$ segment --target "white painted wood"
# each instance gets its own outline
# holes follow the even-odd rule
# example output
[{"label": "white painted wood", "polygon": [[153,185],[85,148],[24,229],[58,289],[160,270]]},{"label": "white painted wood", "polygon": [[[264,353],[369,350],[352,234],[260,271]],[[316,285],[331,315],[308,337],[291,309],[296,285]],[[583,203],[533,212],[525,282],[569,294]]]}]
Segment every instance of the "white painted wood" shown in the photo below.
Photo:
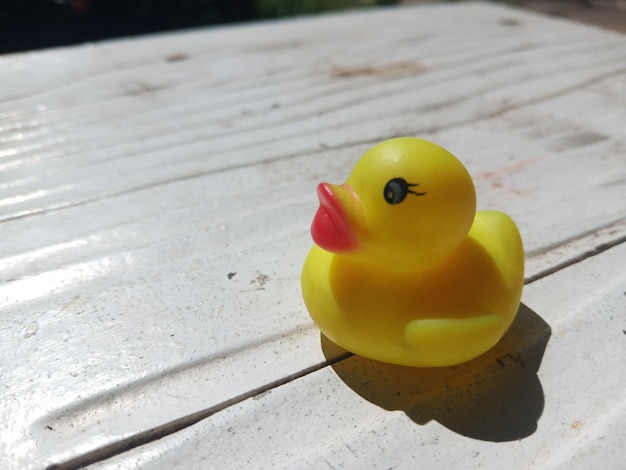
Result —
[{"label": "white painted wood", "polygon": [[613,260],[626,258],[626,243],[527,286],[523,299],[529,309],[521,311],[519,320],[501,345],[481,357],[462,366],[432,370],[398,367],[354,357],[229,408],[192,427],[155,443],[119,456],[93,467],[100,469],[163,468],[505,468],[517,469],[596,468],[622,469],[624,462],[623,443],[626,438],[626,403],[623,386],[626,381],[623,314],[626,310],[626,266]]},{"label": "white painted wood", "polygon": [[0,57],[0,298],[3,302],[0,317],[0,468],[33,468],[67,459],[245,393],[325,360],[317,331],[301,303],[299,269],[311,242],[307,231],[316,206],[315,185],[321,180],[342,182],[360,154],[378,140],[402,134],[432,138],[460,156],[474,176],[481,207],[507,210],[520,225],[529,258],[529,278],[602,245],[618,243],[626,234],[626,119],[624,103],[626,39],[619,35],[491,5],[465,4],[384,10],[189,32]]}]

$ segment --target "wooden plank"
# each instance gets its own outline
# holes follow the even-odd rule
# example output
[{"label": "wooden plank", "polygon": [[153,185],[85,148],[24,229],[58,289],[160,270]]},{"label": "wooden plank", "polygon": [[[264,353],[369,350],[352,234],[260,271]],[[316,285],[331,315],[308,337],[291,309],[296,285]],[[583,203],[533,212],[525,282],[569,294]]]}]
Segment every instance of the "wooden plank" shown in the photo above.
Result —
[{"label": "wooden plank", "polygon": [[465,4],[348,14],[161,36],[1,57],[0,75],[0,254],[2,314],[0,318],[2,380],[0,466],[22,468],[61,461],[207,407],[213,406],[324,361],[317,334],[299,298],[299,271],[310,242],[308,227],[315,208],[315,185],[319,180],[342,181],[359,155],[375,141],[400,134],[420,135],[442,143],[464,160],[475,178],[481,207],[504,208],[518,221],[526,243],[531,278],[577,258],[591,249],[619,243],[625,235],[626,198],[623,86],[626,40],[620,36],[491,5]]},{"label": "wooden plank", "polygon": [[[3,217],[12,218],[82,203],[207,172],[319,150],[320,146],[342,146],[357,142],[373,142],[394,134],[423,134],[482,121],[504,113],[534,102],[552,101],[573,88],[585,96],[585,86],[611,90],[603,81],[623,78],[624,38],[586,29],[583,36],[565,28],[545,27],[545,20],[525,15],[520,27],[534,31],[531,42],[526,31],[516,35],[515,29],[498,23],[509,10],[489,12],[476,6],[468,8],[478,19],[453,32],[437,34],[438,26],[430,24],[437,9],[418,14],[421,34],[416,40],[405,19],[382,11],[375,21],[393,21],[396,31],[384,40],[392,54],[384,54],[382,44],[372,50],[359,31],[372,23],[372,16],[336,17],[326,28],[343,19],[345,28],[322,41],[301,42],[301,47],[288,47],[276,55],[275,33],[270,25],[255,27],[244,34],[224,29],[217,45],[233,40],[232,47],[217,53],[214,43],[216,32],[206,33],[205,39],[183,35],[173,44],[209,43],[208,50],[193,60],[172,63],[153,53],[133,66],[120,67],[112,48],[64,51],[58,60],[85,63],[87,54],[100,53],[81,70],[76,70],[69,83],[38,80],[37,85],[51,87],[53,92],[40,92],[26,98],[5,101],[0,109],[7,116],[3,127],[8,130],[5,169]],[[516,132],[521,122],[531,135],[519,143],[527,147],[543,132],[545,140],[537,151],[559,144],[549,140],[587,133],[587,143],[598,142],[597,152],[607,153],[623,139],[621,126],[606,135],[590,120],[552,111],[540,129],[536,129],[537,115],[531,112],[511,116]],[[604,98],[604,106],[569,99],[571,107],[598,107],[601,114],[616,113],[612,95]],[[298,29],[281,24],[285,37],[320,27],[317,19]],[[147,48],[158,50],[162,39],[153,46],[132,42],[130,57],[137,56]],[[49,67],[46,54],[34,54],[43,62],[30,67],[40,74]],[[14,65],[22,78],[25,59],[18,55]],[[169,86],[144,80],[147,75],[168,82]],[[474,138],[483,153],[485,141]],[[336,57],[337,48],[345,50],[345,57]],[[449,22],[458,19],[455,13],[448,13]],[[257,38],[261,42],[250,52],[250,46]],[[300,77],[293,77],[293,70],[300,70]],[[246,78],[251,75],[260,79],[253,82]],[[215,74],[226,74],[216,82]],[[34,177],[32,164],[39,169]],[[492,129],[493,118],[485,127]],[[405,38],[395,37],[403,30]],[[557,130],[546,135],[546,128]]]},{"label": "wooden plank", "polygon": [[626,438],[626,402],[622,385],[626,382],[623,313],[626,309],[626,267],[614,259],[626,259],[626,243],[527,286],[524,296],[526,307],[502,343],[482,357],[461,366],[439,369],[414,369],[378,363],[355,356],[229,408],[181,432],[94,466],[99,469],[162,468],[362,468],[497,468],[542,469],[565,468],[621,468],[623,464],[623,443]]}]

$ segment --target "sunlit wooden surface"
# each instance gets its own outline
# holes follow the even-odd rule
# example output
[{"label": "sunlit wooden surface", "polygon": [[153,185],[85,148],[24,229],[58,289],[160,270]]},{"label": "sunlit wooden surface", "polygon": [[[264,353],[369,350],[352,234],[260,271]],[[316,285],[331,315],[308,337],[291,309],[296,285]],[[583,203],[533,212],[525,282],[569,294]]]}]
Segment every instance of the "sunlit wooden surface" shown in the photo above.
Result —
[{"label": "sunlit wooden surface", "polygon": [[[0,468],[17,469],[94,464],[94,468],[545,468],[624,468],[626,427],[626,36],[489,4],[465,3],[388,9],[196,31],[0,57]],[[517,221],[526,245],[528,283],[516,323],[502,342],[484,356],[459,367],[427,370],[400,368],[350,356],[322,339],[300,300],[299,271],[311,243],[308,230],[317,206],[315,188],[318,181],[342,182],[359,156],[375,142],[399,135],[423,136],[448,148],[465,163],[476,183],[479,207],[505,210]]]}]

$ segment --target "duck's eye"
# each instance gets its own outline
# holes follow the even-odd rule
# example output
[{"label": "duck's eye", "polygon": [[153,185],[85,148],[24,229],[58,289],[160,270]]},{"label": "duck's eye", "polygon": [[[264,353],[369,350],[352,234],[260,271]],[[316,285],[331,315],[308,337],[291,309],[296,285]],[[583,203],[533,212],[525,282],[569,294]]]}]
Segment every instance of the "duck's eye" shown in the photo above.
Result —
[{"label": "duck's eye", "polygon": [[405,179],[401,178],[392,178],[386,185],[384,189],[384,197],[386,202],[392,205],[398,204],[403,201],[406,197],[409,191],[409,185]]}]

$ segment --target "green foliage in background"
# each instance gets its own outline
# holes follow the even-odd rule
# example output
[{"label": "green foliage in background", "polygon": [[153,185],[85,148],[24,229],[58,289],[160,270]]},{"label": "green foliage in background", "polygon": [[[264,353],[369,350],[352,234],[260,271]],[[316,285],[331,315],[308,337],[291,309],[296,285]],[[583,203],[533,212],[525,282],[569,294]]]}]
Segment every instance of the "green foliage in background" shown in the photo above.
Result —
[{"label": "green foliage in background", "polygon": [[256,0],[255,4],[258,17],[266,18],[290,16],[320,12],[373,6],[376,5],[384,5],[398,3],[394,0]]}]

